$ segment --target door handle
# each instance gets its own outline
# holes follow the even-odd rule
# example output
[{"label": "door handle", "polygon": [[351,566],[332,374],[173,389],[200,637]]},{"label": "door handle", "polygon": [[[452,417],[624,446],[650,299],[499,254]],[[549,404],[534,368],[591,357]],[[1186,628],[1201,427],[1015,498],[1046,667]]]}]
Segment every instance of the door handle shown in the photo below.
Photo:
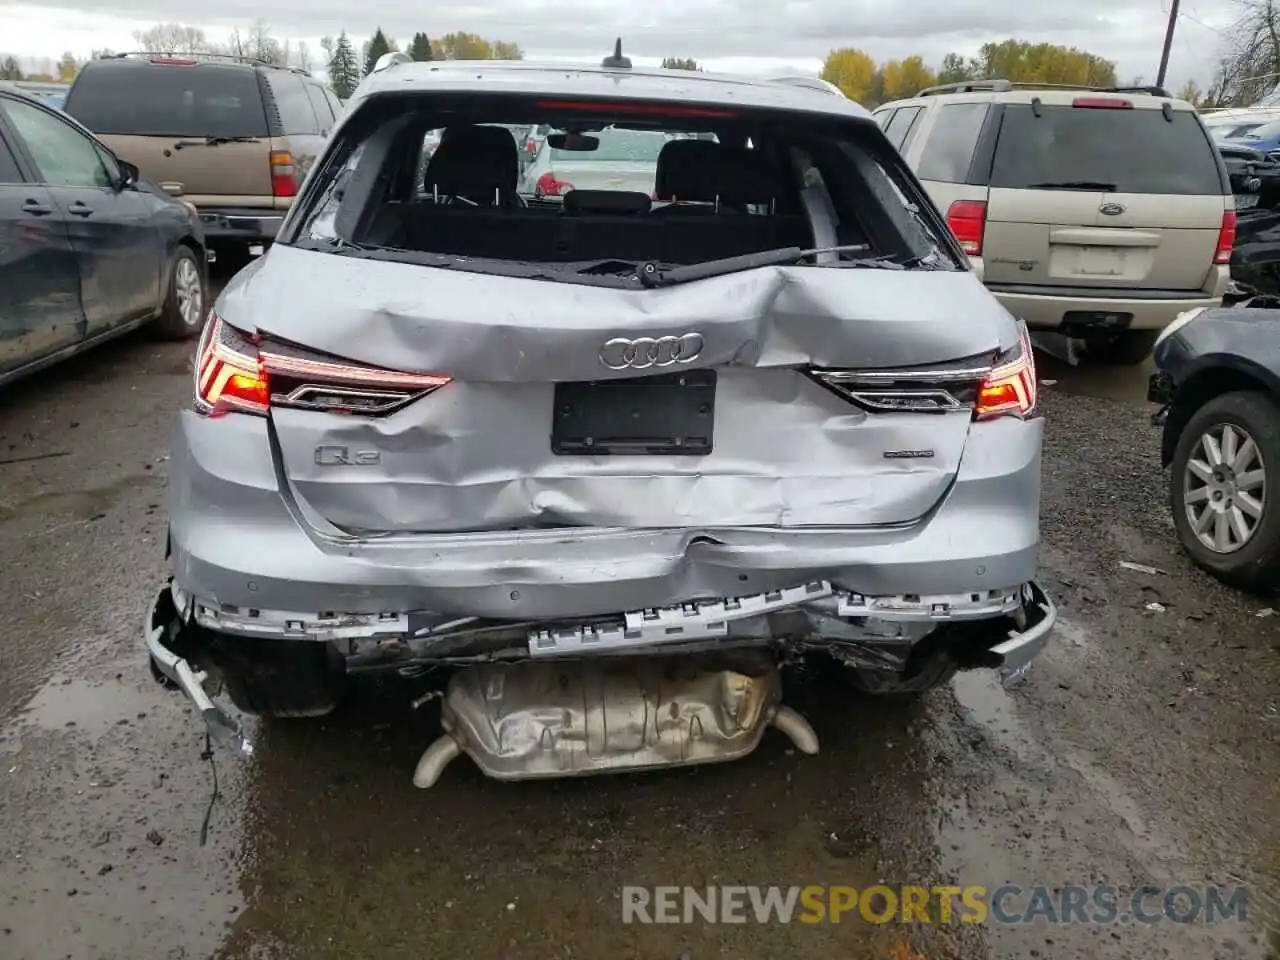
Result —
[{"label": "door handle", "polygon": [[51,207],[34,200],[27,200],[21,207],[21,211],[38,216],[50,215],[53,211]]},{"label": "door handle", "polygon": [[88,217],[92,215],[93,210],[80,201],[76,201],[68,207],[68,213],[82,217]]}]

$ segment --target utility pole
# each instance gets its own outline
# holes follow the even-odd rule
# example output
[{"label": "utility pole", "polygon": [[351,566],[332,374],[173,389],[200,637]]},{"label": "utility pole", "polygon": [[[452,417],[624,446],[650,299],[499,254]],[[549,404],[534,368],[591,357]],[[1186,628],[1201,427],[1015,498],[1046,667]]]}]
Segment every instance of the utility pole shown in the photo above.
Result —
[{"label": "utility pole", "polygon": [[1171,4],[1158,74],[1156,82],[1156,86],[1163,88],[1165,83],[1166,73],[1170,56],[1173,37],[1179,11],[1179,0],[1171,0]]}]

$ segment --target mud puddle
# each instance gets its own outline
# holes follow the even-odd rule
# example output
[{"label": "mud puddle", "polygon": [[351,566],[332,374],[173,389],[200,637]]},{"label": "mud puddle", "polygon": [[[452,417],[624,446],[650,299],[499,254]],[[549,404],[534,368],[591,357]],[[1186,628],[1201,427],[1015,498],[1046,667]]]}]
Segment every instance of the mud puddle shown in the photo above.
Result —
[{"label": "mud puddle", "polygon": [[[1035,688],[1006,691],[990,675],[969,672],[956,678],[954,724],[942,728],[944,735],[979,746],[943,790],[946,796],[938,839],[944,866],[960,886],[976,884],[988,891],[991,914],[986,922],[992,949],[997,957],[1118,958],[1161,956],[1199,960],[1269,960],[1267,912],[1255,886],[1248,888],[1243,916],[1224,907],[1245,878],[1190,860],[1186,840],[1146,811],[1150,804],[1078,745],[1059,737],[1048,738],[1025,714],[1037,695]],[[1085,625],[1065,619],[1059,623],[1067,647],[1037,665],[1036,684],[1057,683],[1056,661],[1076,657],[1099,642]],[[1210,920],[1208,899],[1220,895],[1224,909]]]},{"label": "mud puddle", "polygon": [[119,663],[119,678],[92,682],[59,676],[42,688],[0,733],[0,955],[7,960],[46,960],[50,957],[99,958],[203,957],[213,951],[243,904],[235,858],[240,842],[244,773],[225,763],[218,767],[221,800],[215,805],[206,844],[199,843],[200,826],[212,796],[211,770],[199,757],[203,744],[189,710],[150,684],[134,660]]}]

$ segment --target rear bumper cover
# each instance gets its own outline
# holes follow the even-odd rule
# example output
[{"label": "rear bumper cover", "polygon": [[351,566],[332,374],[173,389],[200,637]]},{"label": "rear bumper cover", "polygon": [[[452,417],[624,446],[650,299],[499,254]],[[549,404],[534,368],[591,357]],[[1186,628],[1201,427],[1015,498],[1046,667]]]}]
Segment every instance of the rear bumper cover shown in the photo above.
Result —
[{"label": "rear bumper cover", "polygon": [[952,488],[929,514],[913,523],[891,527],[566,528],[359,539],[342,535],[313,515],[280,473],[267,420],[239,415],[210,419],[186,412],[179,417],[172,444],[170,488],[170,541],[175,581],[184,592],[219,605],[276,610],[398,615],[410,611],[511,620],[569,618],[667,606],[700,597],[740,597],[822,580],[867,597],[925,594],[949,595],[1002,589],[1034,579],[1038,551],[1041,419],[992,421],[971,432]]}]

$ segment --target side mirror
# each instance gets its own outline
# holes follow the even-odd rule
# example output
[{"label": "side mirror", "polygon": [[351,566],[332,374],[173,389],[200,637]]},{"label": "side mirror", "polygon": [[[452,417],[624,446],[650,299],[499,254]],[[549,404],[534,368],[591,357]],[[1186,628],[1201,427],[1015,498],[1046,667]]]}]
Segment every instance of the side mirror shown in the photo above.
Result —
[{"label": "side mirror", "polygon": [[119,166],[121,174],[121,188],[126,189],[136,186],[140,178],[140,172],[137,166],[127,161],[116,159]]}]

